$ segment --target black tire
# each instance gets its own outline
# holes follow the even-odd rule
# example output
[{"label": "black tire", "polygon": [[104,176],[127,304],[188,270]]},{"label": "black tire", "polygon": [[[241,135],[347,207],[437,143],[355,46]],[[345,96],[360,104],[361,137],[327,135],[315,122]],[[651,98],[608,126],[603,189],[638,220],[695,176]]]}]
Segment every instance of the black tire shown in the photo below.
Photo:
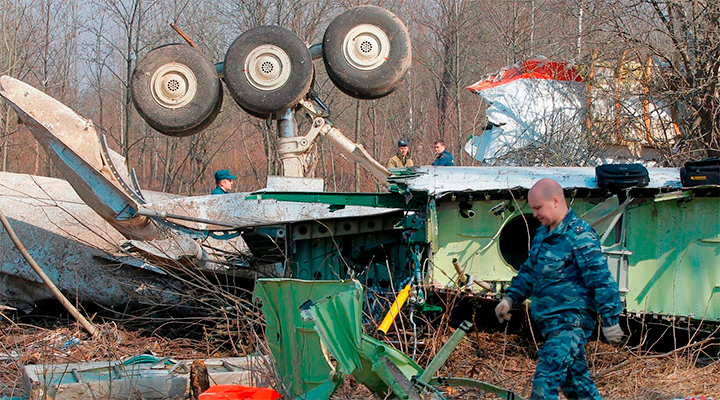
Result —
[{"label": "black tire", "polygon": [[400,84],[411,64],[411,44],[409,32],[400,19],[391,12],[376,6],[359,6],[346,10],[333,20],[325,32],[323,42],[323,59],[327,73],[335,85],[345,93],[358,99],[374,99],[389,95]]},{"label": "black tire", "polygon": [[221,109],[223,94],[222,85],[219,79],[214,65],[196,49],[190,46],[181,44],[169,44],[152,50],[138,63],[133,73],[130,85],[132,99],[139,114],[149,125],[160,133],[172,136],[188,136],[203,130],[212,123]]},{"label": "black tire", "polygon": [[313,75],[312,59],[308,48],[293,32],[278,26],[260,26],[246,31],[236,38],[226,53],[224,67],[224,80],[233,98],[243,109],[248,110],[255,116],[275,113],[294,106],[304,97],[309,89]]},{"label": "black tire", "polygon": [[246,112],[248,114],[256,118],[264,120],[266,120],[272,115],[269,113],[264,113],[266,114],[256,112],[252,110],[248,109],[243,106],[239,104],[238,104],[242,110]]}]

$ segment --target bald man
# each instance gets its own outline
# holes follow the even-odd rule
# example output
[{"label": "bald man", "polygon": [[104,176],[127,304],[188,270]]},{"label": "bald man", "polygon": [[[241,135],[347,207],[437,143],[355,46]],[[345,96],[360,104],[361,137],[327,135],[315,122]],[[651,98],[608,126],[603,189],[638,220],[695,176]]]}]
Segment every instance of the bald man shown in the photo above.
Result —
[{"label": "bald man", "polygon": [[545,342],[538,352],[539,360],[534,377],[531,399],[557,399],[560,388],[568,399],[601,399],[588,370],[584,347],[593,331],[599,313],[601,317],[603,335],[610,342],[616,344],[621,342],[623,333],[619,325],[619,315],[622,309],[617,285],[610,273],[596,233],[591,226],[579,218],[567,207],[562,187],[552,179],[544,178],[534,184],[528,194],[528,202],[535,216],[541,223],[532,242],[527,261],[521,266],[517,275],[513,278],[504,298],[496,308],[496,315],[501,323],[510,319],[510,310],[513,304],[518,305],[532,296],[531,316],[541,329]]}]

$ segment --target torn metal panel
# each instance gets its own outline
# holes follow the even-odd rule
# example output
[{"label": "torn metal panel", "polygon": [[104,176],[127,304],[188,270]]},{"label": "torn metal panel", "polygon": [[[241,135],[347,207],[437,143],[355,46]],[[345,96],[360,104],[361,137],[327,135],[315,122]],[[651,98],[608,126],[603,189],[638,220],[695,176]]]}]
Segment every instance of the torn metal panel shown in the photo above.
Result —
[{"label": "torn metal panel", "polygon": [[[222,262],[235,265],[234,256],[242,253],[243,243],[238,232],[211,234],[219,228],[203,226],[200,232],[163,219],[155,212],[142,213],[145,202],[153,200],[134,186],[124,166],[125,159],[108,149],[103,139],[98,136],[91,121],[84,119],[67,106],[31,86],[8,76],[1,76],[0,81],[0,93],[13,107],[81,199],[126,238],[137,240],[167,240],[187,244],[190,238],[204,240],[202,248],[197,247],[193,255],[182,259],[198,268],[214,272],[223,269],[216,264]],[[178,261],[178,252],[166,246],[157,246],[159,250],[153,253],[161,264],[169,266],[176,265]],[[228,222],[222,223],[224,217],[220,214],[217,219],[222,229],[227,228]],[[213,256],[204,249],[213,249],[219,255]],[[208,236],[221,240],[214,243]],[[197,215],[188,215],[197,220]],[[160,255],[165,250],[167,255]]]},{"label": "torn metal panel", "polygon": [[[495,164],[513,162],[513,152],[531,146],[550,146],[554,149],[580,155],[580,159],[592,158],[594,162],[605,163],[642,159],[652,163],[658,153],[654,148],[661,144],[672,148],[680,132],[668,102],[664,99],[648,95],[637,95],[647,91],[646,85],[649,79],[650,66],[642,66],[636,63],[627,63],[610,68],[594,62],[590,65],[589,82],[572,63],[535,58],[504,67],[495,74],[481,80],[466,88],[482,97],[489,105],[486,111],[489,126],[479,135],[470,137],[464,150],[479,161]],[[616,129],[603,140],[608,149],[601,155],[587,154],[586,135],[596,124],[612,124]]]},{"label": "torn metal panel", "polygon": [[[255,296],[263,302],[262,310],[268,322],[266,336],[280,378],[291,390],[291,394],[297,398],[328,399],[345,374],[352,374],[358,382],[364,385],[381,398],[387,398],[391,392],[396,398],[417,400],[436,397],[437,389],[430,388],[427,382],[444,363],[471,325],[465,321],[431,362],[427,373],[407,355],[390,346],[362,333],[363,286],[356,280],[334,281],[305,281],[289,279],[260,279],[257,284]],[[496,387],[498,394],[520,399],[516,394]],[[467,387],[482,387],[482,382],[467,380]]]},{"label": "torn metal panel", "polygon": [[[359,383],[363,384],[376,394],[383,397],[390,391],[400,398],[420,398],[410,383],[413,377],[422,373],[422,369],[411,359],[401,352],[369,336],[362,334],[361,324],[362,318],[362,287],[358,281],[352,281],[355,285],[343,287],[335,282],[334,287],[335,291],[316,301],[308,301],[301,307],[301,315],[314,323],[314,328],[324,345],[338,363],[342,373],[353,375]],[[333,282],[323,282],[327,287],[332,287]]]},{"label": "torn metal panel", "polygon": [[[324,344],[337,361],[342,372],[346,374],[352,374],[362,366],[359,353],[361,347],[362,333],[361,319],[356,317],[362,313],[362,288],[359,282],[352,280],[353,285],[349,286],[345,284],[341,286],[335,283],[339,291],[316,301],[307,301],[299,309],[300,314],[307,320],[312,320],[316,331]],[[332,283],[323,283],[323,285],[332,285]]]},{"label": "torn metal panel", "polygon": [[142,201],[128,189],[129,178],[120,176],[121,169],[114,166],[113,161],[118,162],[123,158],[118,155],[104,157],[102,153],[112,154],[110,149],[103,149],[101,141],[91,121],[83,118],[67,106],[35,88],[9,76],[1,76],[0,81],[0,93],[16,111],[54,163],[84,202],[127,237],[148,239],[163,237],[162,232],[149,218],[135,215]]},{"label": "torn metal panel", "polygon": [[341,382],[341,375],[330,361],[313,326],[312,321],[305,321],[300,314],[300,306],[306,302],[318,300],[330,294],[353,288],[357,285],[357,281],[305,281],[294,279],[259,279],[256,284],[254,297],[262,302],[262,309],[267,321],[265,336],[276,367],[277,373],[290,395],[320,400],[328,398]]},{"label": "torn metal panel", "polygon": [[[520,149],[536,142],[545,142],[558,140],[559,145],[582,148],[581,133],[584,117],[584,85],[578,72],[568,64],[549,61],[529,60],[501,70],[497,75],[476,83],[468,88],[478,94],[490,105],[487,109],[488,128],[477,137],[471,137],[465,147],[466,151],[477,160],[485,162],[502,161],[507,154],[516,149]],[[564,136],[559,132],[567,132]]]},{"label": "torn metal panel", "polygon": [[[287,260],[287,241],[294,225],[321,221],[328,229],[328,234],[341,234],[342,229],[336,230],[332,221],[365,216],[387,215],[397,212],[392,209],[379,209],[371,207],[350,206],[339,209],[331,209],[326,204],[286,202],[269,199],[248,198],[247,193],[234,193],[221,196],[197,196],[150,203],[145,205],[142,209],[151,209],[159,215],[166,215],[168,222],[175,224],[174,229],[181,231],[186,228],[188,233],[201,241],[202,247],[199,252],[188,239],[174,238],[162,241],[130,242],[133,247],[156,257],[164,257],[166,261],[157,260],[170,266],[182,258],[187,261],[192,258],[197,266],[204,270],[222,271],[223,266],[243,267],[229,258],[236,256],[245,256],[257,261],[255,265],[280,263],[284,265]],[[177,242],[190,245],[178,246]],[[278,276],[272,273],[264,276]],[[184,247],[180,252],[177,247]],[[377,229],[383,228],[378,224]]]},{"label": "torn metal panel", "polygon": [[[596,183],[595,169],[590,167],[557,167],[539,168],[517,167],[416,167],[417,175],[409,177],[391,177],[392,182],[402,183],[410,190],[416,192],[425,192],[435,197],[452,192],[476,192],[513,189],[520,188],[527,190],[541,178],[551,178],[555,180],[565,189],[583,188],[588,189],[599,189]],[[652,189],[665,188],[681,188],[679,169],[675,168],[648,168],[650,179],[648,188]]]},{"label": "torn metal panel", "polygon": [[199,267],[203,271],[223,274],[227,274],[232,269],[243,266],[248,267],[243,261],[214,253],[210,254],[199,242],[186,235],[177,235],[170,238],[161,240],[141,241],[135,240],[125,243],[124,249],[141,254],[146,258],[167,269],[176,269],[186,273],[185,268]]},{"label": "torn metal panel", "polygon": [[[192,360],[177,361],[168,357],[162,358],[146,355],[142,355],[120,360],[96,362],[41,365],[28,365],[23,367],[23,389],[30,399],[89,399],[93,398],[112,399],[162,399],[189,396],[188,382]],[[211,381],[215,384],[235,384],[249,386],[267,386],[268,382],[263,378],[270,376],[271,367],[268,358],[264,356],[249,356],[251,357],[204,359]]]},{"label": "torn metal panel", "polygon": [[[215,221],[221,221],[227,225],[240,228],[245,227],[311,220],[344,218],[354,216],[372,215],[387,212],[393,212],[390,208],[380,209],[372,207],[350,206],[338,209],[330,209],[327,204],[290,202],[262,198],[262,192],[253,197],[248,193],[231,193],[220,196],[204,196],[188,197],[167,201],[155,202],[145,205],[146,208],[166,213],[200,218]],[[198,229],[212,228],[212,224],[194,223],[188,220],[187,224]]]},{"label": "torn metal panel", "polygon": [[[122,235],[86,205],[65,181],[51,178],[0,172],[0,207],[28,251],[63,293],[79,300],[87,300],[109,307],[138,302],[180,304],[191,290],[183,284],[136,259],[129,258],[117,246],[123,239]],[[0,233],[0,294],[5,303],[26,311],[31,311],[36,301],[55,298],[26,262],[4,231]]]}]

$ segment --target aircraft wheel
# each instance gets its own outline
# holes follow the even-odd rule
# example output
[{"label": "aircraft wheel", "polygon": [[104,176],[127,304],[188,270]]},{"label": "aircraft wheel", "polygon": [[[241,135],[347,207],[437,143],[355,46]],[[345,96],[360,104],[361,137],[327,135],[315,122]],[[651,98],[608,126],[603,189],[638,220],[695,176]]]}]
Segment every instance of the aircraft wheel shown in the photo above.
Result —
[{"label": "aircraft wheel", "polygon": [[240,108],[244,111],[251,116],[252,116],[259,119],[266,120],[273,114],[269,113],[262,113],[256,112],[245,107],[239,104]]},{"label": "aircraft wheel", "polygon": [[221,109],[223,93],[222,86],[216,72],[215,66],[197,50],[191,46],[180,44],[170,44],[151,50],[137,65],[130,81],[131,97],[138,112],[150,126],[161,133],[172,136],[187,136],[197,133],[211,124]]},{"label": "aircraft wheel", "polygon": [[375,6],[358,6],[343,12],[330,23],[324,35],[323,44],[323,59],[328,75],[336,86],[348,95],[361,99],[372,99],[382,97],[394,91],[405,75],[411,64],[411,44],[409,32],[400,19],[388,10]]},{"label": "aircraft wheel", "polygon": [[275,113],[294,106],[304,97],[309,90],[313,75],[312,59],[308,48],[293,32],[278,26],[260,26],[251,29],[238,36],[228,49],[225,58],[224,80],[232,96],[241,107],[256,116]]}]

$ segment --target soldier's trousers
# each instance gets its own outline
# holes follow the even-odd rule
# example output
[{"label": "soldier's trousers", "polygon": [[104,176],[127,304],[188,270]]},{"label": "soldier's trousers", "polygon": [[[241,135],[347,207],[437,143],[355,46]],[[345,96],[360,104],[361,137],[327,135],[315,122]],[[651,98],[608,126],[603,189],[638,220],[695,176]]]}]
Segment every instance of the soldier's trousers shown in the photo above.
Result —
[{"label": "soldier's trousers", "polygon": [[584,346],[593,331],[579,326],[574,327],[565,325],[556,329],[542,329],[547,340],[538,351],[539,359],[533,382],[531,399],[558,399],[559,387],[563,393],[568,399],[601,399],[596,387],[590,375],[587,364]]}]

